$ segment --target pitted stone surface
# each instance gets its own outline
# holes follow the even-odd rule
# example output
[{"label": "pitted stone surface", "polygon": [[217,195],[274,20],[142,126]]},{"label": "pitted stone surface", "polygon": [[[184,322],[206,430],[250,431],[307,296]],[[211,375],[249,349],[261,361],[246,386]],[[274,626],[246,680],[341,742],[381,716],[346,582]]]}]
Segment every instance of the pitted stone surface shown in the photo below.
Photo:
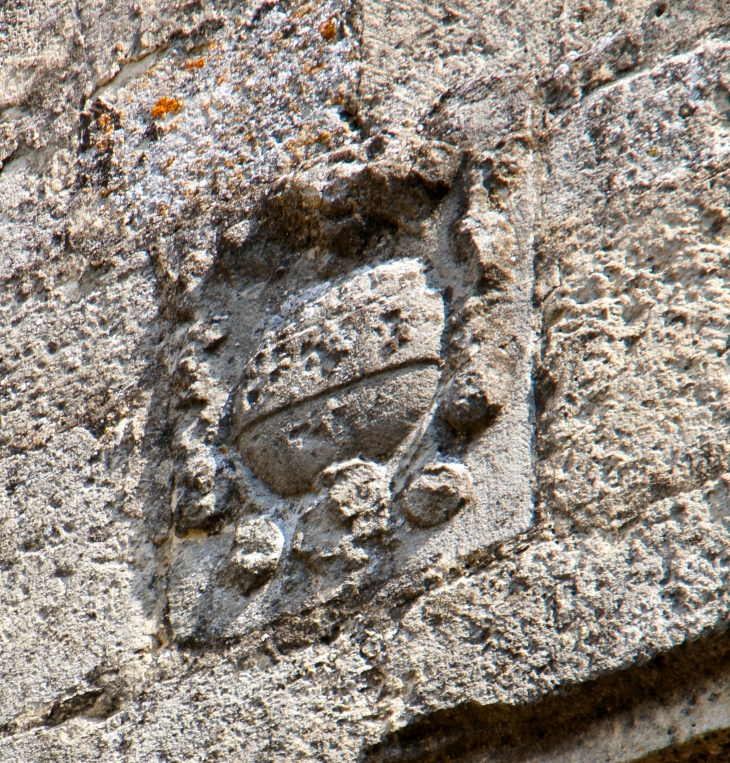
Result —
[{"label": "pitted stone surface", "polygon": [[285,325],[269,334],[244,370],[243,382],[237,394],[234,413],[237,432],[264,416],[376,374],[407,365],[439,363],[444,319],[441,295],[427,288],[421,263],[405,260],[370,269],[312,299],[302,298],[300,306],[284,316]]},{"label": "pitted stone surface", "polygon": [[358,459],[348,461],[332,465],[322,473],[322,482],[328,489],[326,504],[328,509],[335,519],[352,525],[352,533],[355,538],[362,539],[387,531],[389,522],[391,498],[388,486],[387,471],[382,465]]},{"label": "pitted stone surface", "polygon": [[276,492],[283,494],[301,493],[311,486],[320,471],[333,461],[361,454],[379,460],[386,460],[427,410],[436,390],[440,374],[438,367],[444,321],[441,295],[427,288],[421,264],[408,260],[391,263],[364,272],[304,303],[285,318],[285,325],[269,334],[246,368],[234,404],[234,425],[240,451],[248,465]]},{"label": "pitted stone surface", "polygon": [[728,180],[730,176],[730,5],[722,0],[373,1],[45,2],[0,3],[0,759],[21,763],[311,761],[326,763],[666,762],[722,753],[730,726],[726,625],[730,611],[730,458],[728,454]]},{"label": "pitted stone surface", "polygon": [[462,464],[435,463],[426,465],[407,489],[403,499],[403,505],[405,512],[413,524],[422,527],[431,527],[447,521],[468,505],[474,498],[472,479],[467,469]]},{"label": "pitted stone surface", "polygon": [[241,524],[235,529],[234,544],[230,559],[230,571],[235,581],[246,594],[254,587],[261,584],[275,572],[280,559],[285,539],[276,524],[265,518],[259,518]]}]

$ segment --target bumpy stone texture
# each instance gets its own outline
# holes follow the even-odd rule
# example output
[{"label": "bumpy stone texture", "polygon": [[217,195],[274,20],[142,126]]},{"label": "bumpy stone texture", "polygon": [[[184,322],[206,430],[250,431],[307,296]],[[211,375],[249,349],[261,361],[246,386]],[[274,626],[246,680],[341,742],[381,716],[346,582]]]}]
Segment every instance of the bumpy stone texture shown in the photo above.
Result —
[{"label": "bumpy stone texture", "polygon": [[[551,500],[562,521],[614,530],[643,517],[653,504],[696,495],[719,520],[726,512],[724,476],[729,468],[726,435],[728,417],[726,349],[730,314],[726,278],[729,261],[725,225],[729,203],[723,175],[730,150],[727,96],[728,49],[720,43],[708,42],[689,54],[680,55],[607,91],[591,96],[550,153],[551,178],[560,178],[561,195],[545,194],[543,243],[546,268],[560,271],[545,298],[544,395],[544,430],[539,444],[548,455],[541,467]],[[580,146],[583,150],[566,165],[564,145]],[[595,213],[587,217],[583,208],[587,196]]]},{"label": "bumpy stone texture", "polygon": [[729,469],[728,456],[728,179],[730,172],[730,8],[720,0],[521,2],[131,3],[5,3],[0,10],[0,312],[0,548],[1,646],[0,759],[24,761],[425,761],[680,760],[723,753],[729,727],[727,662]]},{"label": "bumpy stone texture", "polygon": [[416,262],[402,261],[366,271],[320,296],[304,295],[301,308],[284,317],[286,325],[269,334],[246,368],[234,404],[234,434],[247,462],[277,493],[304,492],[328,463],[359,453],[387,458],[427,409],[437,389],[441,336],[444,321],[441,296],[427,290],[421,267]]}]

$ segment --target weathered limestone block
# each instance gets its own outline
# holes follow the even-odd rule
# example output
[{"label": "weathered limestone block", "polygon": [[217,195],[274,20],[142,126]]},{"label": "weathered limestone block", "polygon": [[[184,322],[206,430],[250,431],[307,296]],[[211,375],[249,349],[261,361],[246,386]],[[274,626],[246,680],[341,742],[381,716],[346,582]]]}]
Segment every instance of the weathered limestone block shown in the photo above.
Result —
[{"label": "weathered limestone block", "polygon": [[0,6],[0,757],[1,761],[165,761],[480,762],[722,760],[730,729],[727,620],[730,613],[729,315],[730,5],[720,0],[654,0],[387,2],[79,2],[26,0]]}]

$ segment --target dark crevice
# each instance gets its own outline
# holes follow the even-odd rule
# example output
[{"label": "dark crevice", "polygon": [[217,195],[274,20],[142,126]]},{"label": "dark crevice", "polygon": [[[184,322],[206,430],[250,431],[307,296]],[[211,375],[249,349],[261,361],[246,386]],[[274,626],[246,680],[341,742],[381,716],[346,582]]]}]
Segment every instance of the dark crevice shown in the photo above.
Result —
[{"label": "dark crevice", "polygon": [[[644,706],[666,706],[687,699],[690,703],[705,684],[725,678],[730,671],[730,634],[725,629],[706,638],[685,643],[648,661],[582,684],[564,686],[533,704],[515,706],[499,704],[486,706],[469,702],[419,718],[366,751],[360,759],[364,763],[453,763],[473,760],[512,763],[545,755],[560,753],[593,729],[600,723],[636,712]],[[691,752],[704,744],[700,738],[677,748],[673,745],[642,759],[642,763],[665,763],[696,760],[723,761],[729,757],[692,757]],[[705,750],[713,745],[727,756],[727,736],[714,731],[719,737],[705,735]]]},{"label": "dark crevice", "polygon": [[43,725],[48,726],[56,726],[68,720],[85,714],[95,705],[97,701],[103,694],[103,689],[99,688],[94,688],[55,702],[52,706],[50,711],[43,720]]},{"label": "dark crevice", "polygon": [[95,685],[99,676],[88,676],[89,683],[71,689],[55,700],[43,705],[38,709],[31,712],[26,711],[20,713],[0,726],[0,738],[12,736],[42,727],[50,728],[58,726],[70,720],[82,717],[98,720],[105,720],[121,708],[126,689],[120,681],[112,679],[103,685]]}]

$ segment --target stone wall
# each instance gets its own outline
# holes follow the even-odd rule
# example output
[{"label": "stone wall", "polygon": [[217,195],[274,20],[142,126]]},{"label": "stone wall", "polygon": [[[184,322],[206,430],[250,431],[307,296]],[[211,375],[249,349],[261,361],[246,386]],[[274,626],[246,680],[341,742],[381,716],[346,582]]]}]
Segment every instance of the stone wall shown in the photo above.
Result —
[{"label": "stone wall", "polygon": [[723,0],[370,1],[163,2],[10,0],[0,7],[0,753],[7,761],[348,761],[375,762],[721,761],[730,749],[729,639],[730,581],[730,303],[728,225],[730,162],[730,6]]}]

